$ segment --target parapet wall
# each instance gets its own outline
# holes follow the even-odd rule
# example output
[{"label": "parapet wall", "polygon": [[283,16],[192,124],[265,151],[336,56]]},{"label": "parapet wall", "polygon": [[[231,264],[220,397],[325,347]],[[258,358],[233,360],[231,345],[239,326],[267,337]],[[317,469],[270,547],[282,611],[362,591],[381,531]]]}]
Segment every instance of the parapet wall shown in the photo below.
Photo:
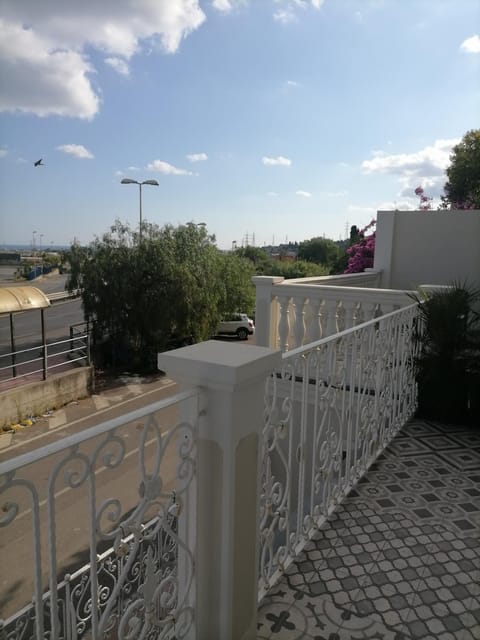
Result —
[{"label": "parapet wall", "polygon": [[67,372],[54,375],[50,377],[45,381],[32,382],[0,393],[0,426],[18,421],[27,417],[40,415],[49,409],[58,408],[70,402],[90,395],[92,387],[93,367],[83,367]]}]

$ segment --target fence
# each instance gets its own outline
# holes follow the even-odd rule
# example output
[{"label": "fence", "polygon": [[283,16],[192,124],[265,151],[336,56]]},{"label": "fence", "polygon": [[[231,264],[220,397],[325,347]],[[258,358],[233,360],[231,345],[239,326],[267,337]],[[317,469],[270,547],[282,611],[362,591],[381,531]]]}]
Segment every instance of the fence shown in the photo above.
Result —
[{"label": "fence", "polygon": [[73,364],[90,365],[90,335],[86,333],[79,333],[68,339],[42,344],[0,355],[0,385],[19,377],[27,378],[41,375],[42,379],[46,380],[48,375]]},{"label": "fence", "polygon": [[[194,392],[184,392],[8,461],[0,464],[0,492],[3,508],[0,518],[4,541],[3,576],[11,576],[11,584],[22,583],[21,594],[12,589],[0,595],[7,609],[11,609],[8,619],[0,622],[0,637],[15,640],[32,637],[65,640],[84,638],[185,638],[191,631],[194,615],[194,566],[191,529],[196,524],[188,518],[195,486],[197,398]],[[178,420],[178,412],[182,406],[190,416],[190,420]]]},{"label": "fence", "polygon": [[417,315],[417,305],[413,305],[283,355],[283,366],[267,379],[265,406],[266,420],[262,438],[260,538],[260,596],[268,590],[340,501],[358,481],[372,462],[414,412],[416,404],[416,389],[413,367],[415,348],[413,337]]}]

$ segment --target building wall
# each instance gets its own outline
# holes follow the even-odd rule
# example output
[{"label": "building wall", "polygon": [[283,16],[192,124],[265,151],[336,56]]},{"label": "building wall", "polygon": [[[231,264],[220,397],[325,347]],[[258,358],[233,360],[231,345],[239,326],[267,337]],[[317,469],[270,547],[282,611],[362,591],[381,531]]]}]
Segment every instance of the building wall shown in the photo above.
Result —
[{"label": "building wall", "polygon": [[374,268],[383,271],[381,282],[382,288],[415,289],[421,284],[450,284],[454,281],[466,281],[480,289],[480,211],[445,211],[379,211],[377,217],[377,226]]}]

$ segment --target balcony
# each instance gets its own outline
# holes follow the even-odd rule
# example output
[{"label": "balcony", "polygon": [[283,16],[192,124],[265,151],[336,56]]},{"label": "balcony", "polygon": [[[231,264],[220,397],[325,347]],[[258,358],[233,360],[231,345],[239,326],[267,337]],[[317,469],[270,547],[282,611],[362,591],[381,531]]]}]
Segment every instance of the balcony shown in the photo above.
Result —
[{"label": "balcony", "polygon": [[180,394],[0,464],[0,526],[2,530],[2,576],[0,638],[69,639],[185,638],[203,640],[308,638],[318,640],[357,640],[361,638],[460,640],[480,637],[480,437],[471,429],[415,421],[416,391],[412,367],[416,347],[412,337],[417,321],[417,308],[403,291],[378,289],[380,270],[335,284],[258,282],[257,346],[253,347],[211,341],[159,355],[159,367],[182,385]]},{"label": "balcony", "polygon": [[464,428],[412,420],[400,431],[354,488],[337,508],[259,605],[258,639],[304,638],[348,640],[364,638],[405,639],[474,639],[480,637],[480,435]]}]

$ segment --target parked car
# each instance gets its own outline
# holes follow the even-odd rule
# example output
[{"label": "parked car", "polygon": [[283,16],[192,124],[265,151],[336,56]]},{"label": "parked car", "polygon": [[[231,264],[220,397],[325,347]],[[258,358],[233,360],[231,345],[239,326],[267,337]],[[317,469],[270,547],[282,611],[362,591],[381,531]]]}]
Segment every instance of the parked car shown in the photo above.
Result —
[{"label": "parked car", "polygon": [[249,335],[253,335],[255,331],[254,323],[252,319],[249,318],[247,314],[239,313],[232,314],[228,314],[219,324],[217,328],[217,335],[236,335],[239,339],[246,340]]}]

